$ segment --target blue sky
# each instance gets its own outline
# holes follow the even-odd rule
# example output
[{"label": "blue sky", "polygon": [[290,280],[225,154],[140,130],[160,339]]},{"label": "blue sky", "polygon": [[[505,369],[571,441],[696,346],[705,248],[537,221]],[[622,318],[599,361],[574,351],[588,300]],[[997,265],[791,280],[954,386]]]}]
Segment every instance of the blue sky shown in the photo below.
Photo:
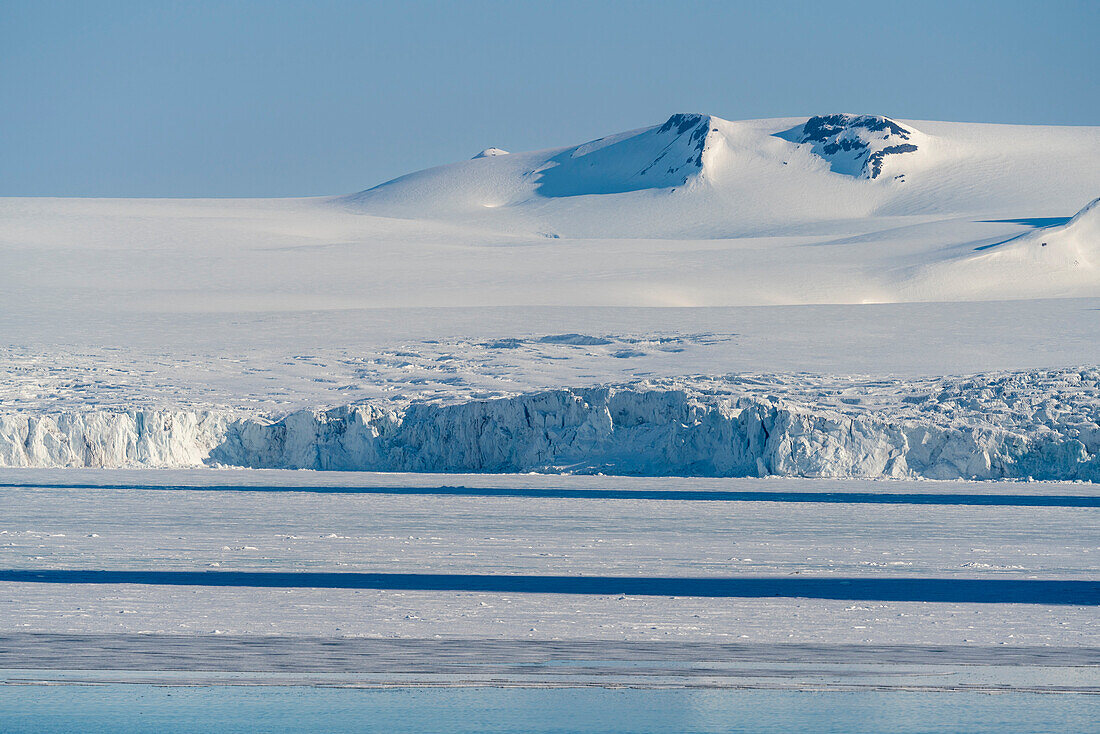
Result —
[{"label": "blue sky", "polygon": [[216,2],[0,0],[0,195],[113,196],[290,196],[357,191],[406,172],[471,156],[491,144],[515,151],[553,147],[664,121],[674,111],[698,111],[738,119],[851,111],[906,118],[1063,125],[1100,125],[1100,1],[1032,2],[692,2]]}]

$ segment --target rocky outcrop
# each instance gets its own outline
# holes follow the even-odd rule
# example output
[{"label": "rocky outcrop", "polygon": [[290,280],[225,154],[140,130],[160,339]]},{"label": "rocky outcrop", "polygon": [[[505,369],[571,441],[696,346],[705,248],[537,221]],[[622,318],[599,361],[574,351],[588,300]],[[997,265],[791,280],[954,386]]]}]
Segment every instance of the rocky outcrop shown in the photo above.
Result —
[{"label": "rocky outcrop", "polygon": [[[902,126],[889,118],[873,115],[832,114],[812,117],[791,136],[794,142],[812,145],[814,153],[826,160],[834,171],[866,179],[877,179],[882,175],[884,162],[890,157],[917,152],[920,133]],[[905,175],[899,171],[894,177],[901,178]]]}]

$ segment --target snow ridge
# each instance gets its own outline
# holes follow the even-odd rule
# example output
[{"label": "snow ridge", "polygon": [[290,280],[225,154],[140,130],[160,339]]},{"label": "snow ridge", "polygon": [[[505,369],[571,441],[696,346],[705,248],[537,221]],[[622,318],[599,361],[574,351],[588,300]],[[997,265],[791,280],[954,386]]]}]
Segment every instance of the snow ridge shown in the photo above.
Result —
[{"label": "snow ridge", "polygon": [[534,172],[538,194],[552,198],[583,195],[621,193],[649,189],[679,187],[704,177],[709,151],[714,150],[718,133],[716,119],[708,115],[692,113],[677,113],[660,126],[598,139],[568,150],[552,158]]},{"label": "snow ridge", "polygon": [[746,377],[544,391],[502,399],[413,404],[403,411],[369,405],[298,411],[274,421],[219,412],[112,413],[103,411],[43,416],[0,416],[0,464],[8,466],[189,466],[207,464],[265,468],[439,472],[561,472],[653,476],[909,477],[987,479],[1012,478],[1100,481],[1100,368],[978,375],[926,384],[913,384],[911,395],[840,408],[805,399],[742,389]]}]

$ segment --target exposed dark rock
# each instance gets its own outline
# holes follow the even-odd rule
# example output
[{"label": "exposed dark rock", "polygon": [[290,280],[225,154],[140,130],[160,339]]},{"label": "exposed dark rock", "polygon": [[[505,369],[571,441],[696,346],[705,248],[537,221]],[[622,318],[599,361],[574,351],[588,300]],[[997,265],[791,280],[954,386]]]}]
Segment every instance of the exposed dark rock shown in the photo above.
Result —
[{"label": "exposed dark rock", "polygon": [[901,144],[886,147],[870,155],[867,162],[870,172],[870,178],[874,179],[880,175],[883,161],[887,155],[915,152],[918,150],[917,146],[912,144]]},{"label": "exposed dark rock", "polygon": [[910,141],[914,133],[887,117],[869,115],[833,114],[811,117],[796,134],[786,138],[801,144],[813,144],[815,153],[830,161],[833,170],[870,179],[880,177],[886,156],[916,152],[918,147]]}]

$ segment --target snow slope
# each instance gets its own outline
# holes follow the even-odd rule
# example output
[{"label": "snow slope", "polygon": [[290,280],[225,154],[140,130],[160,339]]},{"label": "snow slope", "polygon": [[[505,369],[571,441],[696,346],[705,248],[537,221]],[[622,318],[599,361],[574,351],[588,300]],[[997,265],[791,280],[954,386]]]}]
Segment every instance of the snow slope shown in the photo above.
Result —
[{"label": "snow slope", "polygon": [[474,159],[417,172],[351,196],[284,200],[160,200],[0,199],[0,310],[45,319],[44,313],[180,311],[267,311],[428,306],[710,306],[1006,299],[1100,295],[1094,233],[1078,226],[1072,247],[1050,248],[1040,257],[1009,255],[1020,247],[985,248],[1071,218],[1100,193],[1100,128],[1022,126],[894,120],[878,116],[839,115],[731,122],[707,115],[678,114],[659,125],[548,151],[508,154],[489,148]]},{"label": "snow slope", "polygon": [[968,294],[979,298],[1011,282],[1019,297],[1056,295],[1074,292],[1079,288],[1094,286],[1100,266],[1100,199],[1095,199],[1064,224],[1051,223],[1004,241],[984,245],[958,258],[925,266],[909,288],[915,294],[931,291],[936,285],[950,282],[954,291],[961,296]]},{"label": "snow slope", "polygon": [[987,218],[1070,215],[1100,192],[1100,128],[1044,127],[892,120],[883,116],[840,114],[731,122],[710,115],[676,114],[661,125],[609,136],[577,146],[453,164],[410,174],[344,199],[352,208],[377,215],[462,221],[502,232],[535,228],[572,238],[721,238],[793,234],[810,225],[889,216],[986,214]]}]

